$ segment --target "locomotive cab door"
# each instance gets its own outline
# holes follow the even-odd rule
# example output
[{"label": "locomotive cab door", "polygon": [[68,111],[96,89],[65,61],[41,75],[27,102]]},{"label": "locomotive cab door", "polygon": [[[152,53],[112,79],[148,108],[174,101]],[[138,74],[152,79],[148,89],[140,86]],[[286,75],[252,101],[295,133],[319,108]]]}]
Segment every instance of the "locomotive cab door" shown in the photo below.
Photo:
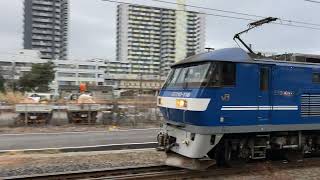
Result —
[{"label": "locomotive cab door", "polygon": [[259,83],[258,97],[257,102],[258,100],[257,116],[257,120],[261,123],[263,123],[269,120],[270,118],[272,108],[271,104],[271,97],[270,99],[271,93],[271,86],[272,72],[271,74],[272,67],[267,65],[264,65],[259,67]]}]

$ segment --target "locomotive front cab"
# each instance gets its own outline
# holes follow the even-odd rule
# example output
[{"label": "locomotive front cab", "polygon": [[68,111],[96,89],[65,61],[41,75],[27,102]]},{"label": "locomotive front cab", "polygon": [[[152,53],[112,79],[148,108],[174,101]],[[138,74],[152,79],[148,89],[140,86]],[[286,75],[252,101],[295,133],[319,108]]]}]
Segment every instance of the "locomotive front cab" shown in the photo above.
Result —
[{"label": "locomotive front cab", "polygon": [[[158,105],[165,119],[162,130],[158,136],[159,145],[163,147],[166,151],[170,151],[192,159],[200,159],[206,157],[209,151],[215,147],[223,136],[223,132],[213,130],[216,128],[221,130],[221,127],[227,125],[228,121],[224,122],[225,118],[221,108],[225,105],[232,103],[230,99],[234,92],[236,87],[237,71],[237,67],[240,57],[242,61],[249,59],[248,55],[241,49],[223,49],[201,55],[197,55],[190,59],[185,60],[173,66],[168,78],[160,92],[158,98]],[[236,56],[238,60],[234,60]]]},{"label": "locomotive front cab", "polygon": [[181,65],[173,67],[171,73],[170,73],[166,82],[160,92],[158,99],[158,105],[167,122],[178,125],[211,126],[219,125],[221,101],[229,101],[230,95],[234,89],[236,78],[236,64],[232,62],[214,61],[201,62]]}]

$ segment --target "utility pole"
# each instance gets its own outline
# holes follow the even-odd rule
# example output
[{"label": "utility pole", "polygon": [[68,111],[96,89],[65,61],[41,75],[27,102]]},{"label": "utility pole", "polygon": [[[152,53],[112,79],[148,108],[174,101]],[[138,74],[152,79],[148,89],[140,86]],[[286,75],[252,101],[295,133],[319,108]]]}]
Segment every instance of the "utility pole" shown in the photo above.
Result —
[{"label": "utility pole", "polygon": [[187,54],[187,15],[186,8],[185,3],[186,5],[186,0],[177,0],[177,5],[178,3],[176,14],[176,23],[175,21],[176,27],[175,47],[176,50],[175,53],[175,62],[177,62],[185,58]]},{"label": "utility pole", "polygon": [[141,65],[140,66],[140,81],[139,86],[140,84],[139,89],[139,95],[143,94],[142,93],[142,78]]},{"label": "utility pole", "polygon": [[15,91],[15,80],[14,77],[15,79],[16,67],[16,63],[14,55],[13,57],[12,65],[11,80],[11,88],[14,93]]},{"label": "utility pole", "polygon": [[138,60],[139,66],[139,77],[140,75],[139,80],[139,96],[141,96],[142,92],[142,78],[141,65],[140,60],[141,62],[141,54],[139,57],[139,62]]}]

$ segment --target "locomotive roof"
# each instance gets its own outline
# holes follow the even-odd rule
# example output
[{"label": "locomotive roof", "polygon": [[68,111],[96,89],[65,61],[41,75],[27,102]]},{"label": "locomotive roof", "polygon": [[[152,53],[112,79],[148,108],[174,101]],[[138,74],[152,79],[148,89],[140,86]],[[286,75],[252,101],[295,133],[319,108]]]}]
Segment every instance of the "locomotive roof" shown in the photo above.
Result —
[{"label": "locomotive roof", "polygon": [[272,64],[282,66],[286,66],[305,67],[320,68],[320,64],[316,63],[294,62],[282,61],[271,59],[253,59],[253,58],[249,56],[247,52],[240,48],[223,48],[225,49],[220,49],[208,52],[195,55],[187,58],[179,62],[175,63],[172,67],[178,66],[180,65],[193,63],[204,62],[217,61],[238,62],[251,63],[268,64]]}]

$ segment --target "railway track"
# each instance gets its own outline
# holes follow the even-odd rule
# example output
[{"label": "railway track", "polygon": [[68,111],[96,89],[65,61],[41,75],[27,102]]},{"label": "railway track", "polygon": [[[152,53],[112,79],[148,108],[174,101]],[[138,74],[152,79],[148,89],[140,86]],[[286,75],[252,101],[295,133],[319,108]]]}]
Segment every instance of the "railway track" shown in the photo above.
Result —
[{"label": "railway track", "polygon": [[55,180],[59,179],[60,180],[83,179],[139,179],[147,177],[152,178],[150,177],[155,177],[167,174],[182,173],[188,171],[180,168],[171,167],[164,165],[153,165],[155,166],[121,167],[123,168],[101,169],[97,170],[79,171],[66,172],[46,174],[41,174],[26,176],[18,176],[6,178],[4,179],[9,180]]},{"label": "railway track", "polygon": [[205,171],[194,171],[175,167],[171,167],[164,165],[145,166],[133,167],[126,167],[110,169],[102,169],[98,170],[67,172],[47,174],[43,174],[27,176],[19,176],[6,178],[4,179],[11,180],[30,180],[69,180],[76,179],[99,180],[106,180],[141,179],[154,179],[152,180],[161,179],[186,179],[199,178],[220,177],[236,175],[243,175],[254,174],[265,175],[263,174],[278,172],[282,170],[293,169],[316,167],[320,166],[320,159],[309,159],[300,162],[296,162],[284,163],[279,161],[273,162],[257,162],[240,165],[236,165],[231,168],[223,168],[214,166],[210,168]]}]

